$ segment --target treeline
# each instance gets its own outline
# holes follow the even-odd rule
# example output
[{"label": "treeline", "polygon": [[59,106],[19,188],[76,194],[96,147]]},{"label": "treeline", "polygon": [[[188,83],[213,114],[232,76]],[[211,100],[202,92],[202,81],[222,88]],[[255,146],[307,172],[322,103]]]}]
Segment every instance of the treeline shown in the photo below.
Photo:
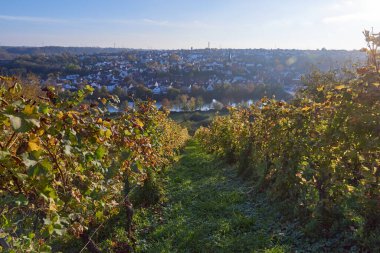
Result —
[{"label": "treeline", "polygon": [[[380,77],[378,60],[370,54],[369,66],[357,70],[357,73],[348,73],[347,78],[338,78],[333,74],[313,73],[305,79],[307,86],[296,98],[288,103],[265,98],[249,108],[231,109],[229,116],[217,117],[208,128],[200,128],[196,135],[206,149],[223,157],[232,163],[236,163],[240,175],[252,180],[255,192],[265,194],[283,214],[285,219],[298,220],[303,233],[314,241],[321,238],[330,239],[330,245],[321,245],[316,251],[334,250],[379,252],[380,248],[380,124]],[[367,41],[376,43],[376,36],[371,36]]]},{"label": "treeline", "polygon": [[83,75],[87,75],[91,72],[83,66],[84,64],[91,63],[95,64],[98,58],[96,56],[87,58],[87,61],[84,62],[79,59],[77,55],[65,53],[57,55],[49,55],[41,54],[35,55],[31,54],[21,55],[11,60],[1,61],[0,59],[0,74],[10,76],[15,76],[26,77],[27,75],[32,73],[43,79],[46,79],[54,77],[54,82],[59,75],[79,74],[83,76]]},{"label": "treeline", "polygon": [[65,47],[55,46],[33,47],[20,47],[2,46],[0,49],[0,59],[10,59],[22,55],[39,55],[44,54],[48,55],[69,54],[79,55],[84,54],[89,54],[110,53],[119,53],[124,51],[127,49],[119,48],[111,48],[89,47]]},{"label": "treeline", "polygon": [[292,95],[285,91],[283,85],[255,84],[215,84],[212,91],[206,91],[202,86],[194,85],[188,89],[168,88],[166,94],[153,94],[152,90],[141,84],[137,84],[131,92],[127,92],[121,87],[117,87],[111,92],[107,91],[106,86],[95,90],[91,97],[95,99],[100,96],[116,95],[123,101],[131,101],[134,99],[139,99],[143,100],[152,99],[160,102],[167,108],[178,107],[185,110],[191,110],[200,109],[205,104],[210,104],[215,100],[221,102],[222,106],[231,103],[240,103],[243,101],[254,100],[258,100],[265,96],[270,97],[275,97],[280,100],[288,100],[292,98]]},{"label": "treeline", "polygon": [[[94,91],[89,85],[67,97],[59,97],[51,86],[39,91],[39,84],[21,84],[17,78],[0,77],[0,246],[0,251],[19,252],[77,251],[85,247],[92,252],[100,252],[92,236],[105,227],[111,218],[122,215],[125,225],[125,230],[130,241],[123,244],[126,250],[134,248],[132,225],[133,206],[136,202],[131,197],[131,191],[145,201],[156,201],[150,197],[158,194],[153,181],[158,172],[171,162],[175,155],[188,138],[187,130],[182,128],[167,117],[167,113],[156,109],[152,102],[138,102],[134,108],[125,108],[124,113],[117,115],[109,114],[104,108],[119,101],[116,97],[102,98],[98,105],[86,102],[85,97]],[[68,241],[69,249],[64,245]]]}]

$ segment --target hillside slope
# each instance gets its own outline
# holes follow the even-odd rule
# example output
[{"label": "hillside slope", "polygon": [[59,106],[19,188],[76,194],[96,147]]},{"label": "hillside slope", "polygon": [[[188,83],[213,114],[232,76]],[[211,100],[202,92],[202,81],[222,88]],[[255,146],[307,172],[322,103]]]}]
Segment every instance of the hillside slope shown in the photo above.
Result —
[{"label": "hillside slope", "polygon": [[[196,142],[190,142],[177,165],[168,172],[166,179],[166,199],[165,203],[146,212],[139,212],[135,218],[137,226],[136,231],[138,235],[138,248],[143,252],[286,252],[290,250],[289,246],[284,243],[284,234],[277,222],[278,216],[263,199],[257,198],[253,201],[249,193],[250,189],[247,183],[238,178],[233,169],[214,157],[203,152]],[[149,219],[148,223],[138,223]],[[292,231],[293,235],[298,232]]]}]

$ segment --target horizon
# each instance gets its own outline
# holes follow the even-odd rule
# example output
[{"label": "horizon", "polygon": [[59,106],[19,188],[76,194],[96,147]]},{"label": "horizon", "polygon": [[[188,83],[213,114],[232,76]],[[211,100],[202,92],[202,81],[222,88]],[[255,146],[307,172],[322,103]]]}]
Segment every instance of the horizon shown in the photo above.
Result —
[{"label": "horizon", "polygon": [[110,47],[94,46],[71,46],[49,45],[39,46],[17,45],[0,45],[0,48],[37,48],[41,49],[46,48],[82,48],[105,49],[126,50],[149,51],[180,51],[203,50],[278,50],[311,51],[320,51],[324,50],[329,51],[359,51],[364,47],[357,49],[347,49],[331,48],[333,49],[325,48],[319,48],[311,49],[313,48],[308,49],[292,48],[206,48],[208,47],[202,48],[173,48],[169,49],[161,48],[138,48],[118,47],[114,47],[108,46]]},{"label": "horizon", "polygon": [[253,49],[316,50],[323,48],[330,50],[358,50],[364,47],[362,31],[380,24],[380,18],[376,12],[380,7],[380,3],[375,0],[324,0],[313,2],[297,0],[262,2],[243,0],[231,1],[225,0],[215,1],[211,0],[201,1],[148,0],[141,2],[113,0],[105,2],[96,0],[90,2],[69,0],[57,2],[42,0],[33,1],[21,0],[4,2],[2,11],[0,11],[0,46],[35,47],[57,46],[64,47],[83,47],[120,48],[140,50],[167,50],[202,49],[210,47],[220,49]]}]

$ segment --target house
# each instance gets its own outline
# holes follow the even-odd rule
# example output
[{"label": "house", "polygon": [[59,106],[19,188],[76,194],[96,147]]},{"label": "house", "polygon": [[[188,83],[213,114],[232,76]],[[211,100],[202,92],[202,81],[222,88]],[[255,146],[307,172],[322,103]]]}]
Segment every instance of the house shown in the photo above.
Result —
[{"label": "house", "polygon": [[155,96],[156,95],[160,94],[161,92],[160,86],[159,88],[158,86],[156,87],[152,90],[152,92]]},{"label": "house", "polygon": [[69,84],[64,84],[63,87],[64,90],[76,91],[77,89],[78,88],[74,86]]},{"label": "house", "polygon": [[243,82],[247,80],[245,78],[240,76],[237,76],[233,78],[232,83]]},{"label": "house", "polygon": [[119,76],[122,78],[124,78],[128,76],[128,72],[126,70],[122,70],[124,71],[121,71]]},{"label": "house", "polygon": [[95,82],[91,83],[91,85],[94,89],[95,88],[101,89],[101,85]]},{"label": "house", "polygon": [[79,75],[77,74],[73,75],[68,75],[66,76],[66,80],[75,81],[76,81],[77,78],[79,78]]},{"label": "house", "polygon": [[206,89],[206,91],[210,92],[214,90],[213,85],[211,84],[209,84]]},{"label": "house", "polygon": [[112,92],[117,86],[117,84],[116,83],[112,83],[106,86],[107,91]]}]

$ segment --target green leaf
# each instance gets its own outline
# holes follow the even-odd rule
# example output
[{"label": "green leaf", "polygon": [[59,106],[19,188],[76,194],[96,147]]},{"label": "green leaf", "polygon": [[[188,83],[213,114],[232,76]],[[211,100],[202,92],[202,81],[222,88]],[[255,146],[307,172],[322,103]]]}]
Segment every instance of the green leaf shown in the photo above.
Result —
[{"label": "green leaf", "polygon": [[104,155],[105,155],[107,150],[106,149],[104,146],[99,146],[95,152],[96,158],[100,160],[101,159],[102,159]]},{"label": "green leaf", "polygon": [[44,104],[39,107],[39,111],[44,114],[48,114],[50,111],[51,109],[47,106],[49,105]]},{"label": "green leaf", "polygon": [[40,162],[40,164],[44,169],[48,170],[48,171],[52,169],[53,165],[52,164],[49,160],[45,159],[44,160]]},{"label": "green leaf", "polygon": [[50,235],[52,235],[54,231],[54,227],[51,223],[47,228]]},{"label": "green leaf", "polygon": [[65,145],[64,147],[64,151],[65,155],[69,155],[68,156],[72,155],[71,150],[71,146],[69,145]]},{"label": "green leaf", "polygon": [[20,196],[15,199],[16,206],[17,205],[19,206],[23,205],[27,205],[28,203],[28,199],[23,195]]},{"label": "green leaf", "polygon": [[25,121],[37,127],[40,127],[40,121],[36,119],[30,118],[26,119],[25,120]]},{"label": "green leaf", "polygon": [[23,181],[28,179],[28,175],[26,174],[20,173],[16,173],[16,177],[21,180]]},{"label": "green leaf", "polygon": [[40,167],[36,165],[37,166],[34,166],[30,167],[28,171],[28,175],[33,178],[34,177],[39,174],[40,170]]},{"label": "green leaf", "polygon": [[7,159],[10,155],[10,152],[8,151],[0,151],[0,161],[3,160]]},{"label": "green leaf", "polygon": [[21,128],[22,124],[22,119],[19,117],[11,115],[7,115],[9,118],[13,129],[15,130],[19,130]]},{"label": "green leaf", "polygon": [[24,165],[28,168],[37,164],[37,161],[29,159],[27,154],[25,152],[22,156],[22,158]]},{"label": "green leaf", "polygon": [[11,123],[12,128],[17,132],[25,132],[29,131],[32,127],[32,125],[40,126],[39,125],[39,121],[38,121],[34,119],[27,119],[27,120],[22,117],[9,114],[5,114],[9,119]]},{"label": "green leaf", "polygon": [[50,225],[52,223],[49,217],[43,219],[44,223],[44,225]]},{"label": "green leaf", "polygon": [[39,252],[42,253],[47,253],[52,252],[52,250],[51,246],[44,244],[46,245],[42,245],[39,249]]},{"label": "green leaf", "polygon": [[95,216],[96,216],[97,219],[102,219],[103,215],[103,212],[101,211],[97,211]]},{"label": "green leaf", "polygon": [[55,228],[54,231],[54,233],[60,236],[62,236],[64,234],[65,230],[66,229],[60,229],[62,228],[59,229]]}]

